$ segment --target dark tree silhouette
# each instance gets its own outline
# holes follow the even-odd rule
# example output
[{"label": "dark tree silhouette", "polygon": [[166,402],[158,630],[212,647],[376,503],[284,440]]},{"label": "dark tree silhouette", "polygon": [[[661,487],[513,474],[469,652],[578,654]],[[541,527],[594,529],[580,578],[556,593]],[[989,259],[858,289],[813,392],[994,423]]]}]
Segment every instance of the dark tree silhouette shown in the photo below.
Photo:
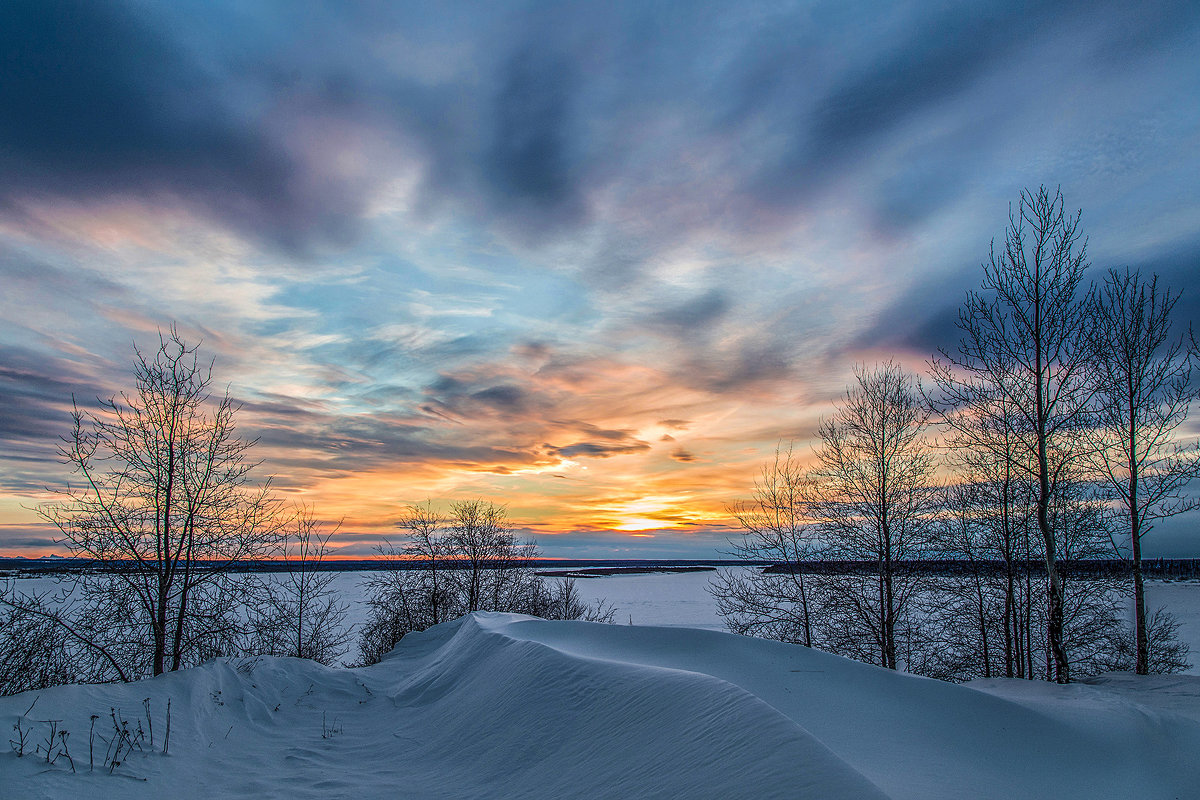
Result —
[{"label": "dark tree silhouette", "polygon": [[937,507],[936,494],[931,485],[934,467],[931,454],[923,438],[927,430],[928,413],[913,379],[889,361],[873,370],[858,369],[855,385],[848,389],[834,416],[822,422],[818,431],[821,444],[816,454],[818,465],[811,474],[815,482],[810,508],[830,555],[840,559],[873,561],[878,565],[874,582],[851,575],[830,585],[826,612],[841,615],[846,631],[867,630],[881,666],[897,669],[897,630],[910,624],[909,605],[918,588],[921,576],[904,562],[924,556],[932,537],[932,518]]},{"label": "dark tree silhouette", "polygon": [[[958,323],[963,338],[954,354],[944,351],[931,364],[939,392],[934,405],[957,432],[969,438],[978,418],[998,419],[1015,413],[1014,434],[1022,456],[1014,463],[1027,466],[1035,483],[1037,520],[1047,572],[1048,615],[1047,636],[1053,657],[1056,681],[1069,682],[1070,666],[1063,639],[1064,603],[1058,536],[1051,523],[1051,505],[1056,483],[1086,451],[1082,434],[1089,426],[1093,392],[1087,332],[1090,324],[1090,305],[1080,291],[1086,265],[1086,244],[1079,230],[1080,214],[1065,215],[1062,195],[1041,188],[1036,192],[1023,191],[1017,208],[1010,211],[1004,247],[997,251],[994,242],[989,259],[984,265],[983,291],[969,293]],[[991,446],[985,438],[977,440],[980,446]]]},{"label": "dark tree silhouette", "polygon": [[251,616],[251,634],[250,651],[256,654],[304,658],[332,666],[345,652],[353,635],[345,622],[350,608],[332,585],[337,573],[323,570],[323,561],[330,551],[328,541],[341,524],[326,528],[316,516],[313,508],[305,506],[298,508],[292,520],[281,531],[275,555],[287,560],[288,568],[285,572],[272,574],[259,586]]},{"label": "dark tree silhouette", "polygon": [[821,551],[817,528],[810,516],[812,485],[789,444],[787,449],[777,448],[773,461],[763,467],[750,500],[737,502],[728,510],[741,526],[740,536],[730,542],[732,555],[745,560],[774,562],[788,567],[781,572],[750,572],[724,571],[714,579],[711,590],[717,600],[718,610],[733,632],[798,643],[811,647],[814,643],[814,630],[819,602],[816,582],[802,569],[805,563],[817,557]]},{"label": "dark tree silhouette", "polygon": [[360,664],[376,663],[406,635],[475,611],[497,611],[521,613],[553,619],[581,619],[611,623],[614,610],[602,601],[595,606],[583,604],[570,581],[553,584],[537,575],[532,560],[538,556],[536,545],[519,541],[507,521],[504,507],[482,500],[452,502],[448,516],[438,513],[430,503],[409,506],[398,526],[407,532],[405,542],[399,546],[388,543],[377,550],[392,565],[368,580],[370,615],[360,635]]},{"label": "dark tree silhouette", "polygon": [[1141,541],[1156,521],[1198,507],[1199,501],[1182,493],[1189,482],[1200,474],[1200,445],[1179,443],[1173,436],[1187,418],[1191,403],[1200,393],[1191,381],[1195,356],[1182,332],[1173,336],[1170,315],[1180,295],[1159,289],[1157,275],[1146,282],[1137,271],[1110,271],[1094,298],[1092,342],[1098,393],[1098,424],[1094,431],[1093,464],[1122,504],[1126,522],[1134,586],[1136,673],[1146,675],[1150,667],[1150,645],[1142,570]]},{"label": "dark tree silhouette", "polygon": [[173,327],[151,357],[135,349],[135,390],[100,402],[99,412],[74,411],[74,425],[59,451],[77,479],[58,492],[60,500],[39,506],[39,513],[58,528],[71,555],[109,565],[109,569],[84,575],[78,581],[79,612],[124,664],[122,677],[162,674],[235,649],[243,624],[237,613],[241,579],[230,571],[239,560],[267,556],[281,524],[278,504],[267,483],[255,484],[250,477],[257,464],[248,457],[255,441],[238,438],[234,422],[238,407],[227,392],[217,399],[211,396],[212,369],[198,360],[197,347],[186,344]]}]

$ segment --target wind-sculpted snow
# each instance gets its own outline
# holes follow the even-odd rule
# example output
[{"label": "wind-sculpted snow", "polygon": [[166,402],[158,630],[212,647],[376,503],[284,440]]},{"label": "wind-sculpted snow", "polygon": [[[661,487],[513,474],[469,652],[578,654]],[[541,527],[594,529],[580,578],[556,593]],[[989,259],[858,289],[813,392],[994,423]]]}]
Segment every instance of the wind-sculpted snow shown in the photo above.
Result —
[{"label": "wind-sculpted snow", "polygon": [[[0,724],[32,730],[25,757],[0,753],[0,798],[148,797],[649,798],[1028,798],[1187,797],[1200,779],[1194,756],[1200,746],[1200,679],[1110,679],[1106,685],[1060,687],[1001,680],[966,688],[889,672],[796,646],[707,631],[544,621],[515,615],[477,614],[407,637],[381,664],[357,670],[330,669],[295,659],[224,660],[138,684],[64,687],[0,699]],[[156,739],[109,772],[101,766],[112,709],[147,728],[146,697]],[[77,775],[61,756],[52,766],[34,749],[49,727],[41,720],[62,720]],[[97,714],[93,773],[87,769],[90,715]],[[167,698],[172,716],[169,753],[162,755]]]}]

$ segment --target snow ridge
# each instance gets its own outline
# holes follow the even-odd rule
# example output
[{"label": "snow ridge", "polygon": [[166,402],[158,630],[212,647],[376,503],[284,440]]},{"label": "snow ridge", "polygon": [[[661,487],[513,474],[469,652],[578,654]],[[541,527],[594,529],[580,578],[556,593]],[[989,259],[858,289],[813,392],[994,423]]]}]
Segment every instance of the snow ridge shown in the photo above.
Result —
[{"label": "snow ridge", "polygon": [[[63,687],[0,699],[0,724],[9,727],[19,716],[36,739],[49,728],[40,720],[62,720],[78,773],[33,754],[0,753],[0,799],[97,797],[710,798],[860,798],[1185,797],[1200,780],[1192,755],[1200,749],[1200,678],[1174,678],[1163,684],[1116,676],[1099,685],[1056,687],[1017,681],[991,681],[963,687],[887,671],[805,648],[709,631],[545,621],[517,615],[477,613],[408,637],[380,664],[356,670],[327,668],[297,659],[217,660],[201,667],[134,684]],[[110,708],[145,725],[148,698],[156,742],[108,773],[88,770],[88,728],[91,714],[100,715],[96,733],[111,733]],[[173,715],[169,754],[161,754],[167,698]]]}]

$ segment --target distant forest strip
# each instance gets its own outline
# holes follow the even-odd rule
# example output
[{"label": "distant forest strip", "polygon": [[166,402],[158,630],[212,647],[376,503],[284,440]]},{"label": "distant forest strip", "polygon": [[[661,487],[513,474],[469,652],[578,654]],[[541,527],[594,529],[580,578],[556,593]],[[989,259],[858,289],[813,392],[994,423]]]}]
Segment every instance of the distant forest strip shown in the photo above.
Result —
[{"label": "distant forest strip", "polygon": [[[483,565],[497,568],[510,566],[516,563],[547,571],[583,571],[593,575],[608,574],[629,574],[635,572],[669,572],[690,571],[723,567],[768,567],[773,562],[729,559],[690,560],[686,559],[654,560],[570,559],[535,558],[526,559],[483,561]],[[64,573],[118,571],[134,566],[130,561],[101,561],[71,558],[49,558],[33,559],[0,557],[0,574],[7,572]],[[441,559],[434,561],[419,558],[403,559],[371,558],[367,559],[327,559],[318,563],[321,572],[427,569],[431,566],[451,568],[465,564],[461,559]],[[306,565],[301,560],[241,560],[232,567],[232,571],[247,572],[287,572],[296,567]],[[315,561],[307,565],[316,568]],[[202,567],[206,562],[196,561]]]},{"label": "distant forest strip", "polygon": [[[930,559],[918,559],[892,562],[892,568],[913,574],[944,575],[976,574],[993,576],[1004,574],[1010,567],[1014,573],[1046,574],[1046,564],[1041,558],[1011,562],[1011,566],[1002,560]],[[880,562],[861,560],[813,560],[793,563],[779,563],[768,566],[763,572],[770,574],[802,573],[828,575],[853,574],[878,574]],[[1114,577],[1131,575],[1133,567],[1131,561],[1120,559],[1079,559],[1057,561],[1060,571],[1065,577]],[[1143,575],[1148,578],[1200,578],[1200,559],[1143,559],[1142,564]]]},{"label": "distant forest strip", "polygon": [[[866,560],[814,560],[792,563],[722,559],[698,560],[652,560],[554,559],[536,558],[519,562],[551,577],[596,577],[619,574],[664,573],[703,571],[726,567],[762,567],[765,574],[785,574],[792,572],[825,575],[854,574],[877,574],[879,562]],[[42,559],[0,558],[0,573],[43,573],[110,572],[132,567],[132,563],[63,558]],[[1003,574],[1007,568],[1004,560],[915,559],[892,563],[894,567],[913,573],[930,575]],[[314,566],[325,572],[337,572],[424,569],[433,566],[452,568],[461,562],[451,559],[432,562],[427,559],[390,560],[373,558],[353,560],[325,560]],[[1081,559],[1059,561],[1065,575],[1073,577],[1103,577],[1126,576],[1131,573],[1131,562],[1120,559]],[[1160,559],[1143,559],[1142,570],[1146,578],[1200,578],[1200,559]],[[256,560],[237,563],[234,572],[288,572],[304,562],[282,560]],[[1013,562],[1012,569],[1020,573],[1045,574],[1045,562],[1040,559]],[[499,568],[512,565],[513,561],[498,561],[484,565]]]}]

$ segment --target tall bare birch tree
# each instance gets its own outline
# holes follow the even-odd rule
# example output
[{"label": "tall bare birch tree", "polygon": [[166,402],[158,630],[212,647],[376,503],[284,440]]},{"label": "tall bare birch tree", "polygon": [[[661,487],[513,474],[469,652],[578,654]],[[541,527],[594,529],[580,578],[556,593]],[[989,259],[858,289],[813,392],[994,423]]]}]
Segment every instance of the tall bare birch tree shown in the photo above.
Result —
[{"label": "tall bare birch tree", "polygon": [[1013,430],[1019,456],[1013,463],[1026,466],[1035,485],[1037,526],[1041,536],[1047,575],[1047,638],[1053,655],[1055,679],[1062,684],[1070,680],[1069,658],[1063,641],[1064,589],[1059,567],[1059,537],[1052,524],[1052,505],[1056,485],[1087,451],[1083,433],[1089,425],[1093,392],[1087,331],[1090,320],[1089,305],[1081,287],[1086,267],[1086,243],[1080,231],[1080,213],[1066,215],[1061,191],[1051,195],[1043,186],[1035,192],[1023,191],[1017,209],[1011,209],[1003,248],[992,245],[989,260],[983,264],[983,290],[969,293],[958,323],[962,336],[958,349],[934,359],[931,369],[939,391],[934,406],[958,432],[968,432],[982,417],[997,420],[1009,413],[1017,415]]},{"label": "tall bare birch tree", "polygon": [[1136,672],[1147,675],[1150,661],[1148,629],[1142,570],[1141,539],[1158,520],[1198,507],[1199,501],[1182,493],[1188,483],[1200,473],[1200,445],[1180,443],[1175,437],[1199,391],[1191,382],[1195,353],[1189,348],[1182,332],[1173,335],[1170,315],[1180,295],[1159,289],[1157,275],[1146,282],[1138,272],[1110,270],[1094,300],[1093,348],[1098,389],[1098,422],[1094,464],[1121,502],[1127,526],[1134,584]]}]

